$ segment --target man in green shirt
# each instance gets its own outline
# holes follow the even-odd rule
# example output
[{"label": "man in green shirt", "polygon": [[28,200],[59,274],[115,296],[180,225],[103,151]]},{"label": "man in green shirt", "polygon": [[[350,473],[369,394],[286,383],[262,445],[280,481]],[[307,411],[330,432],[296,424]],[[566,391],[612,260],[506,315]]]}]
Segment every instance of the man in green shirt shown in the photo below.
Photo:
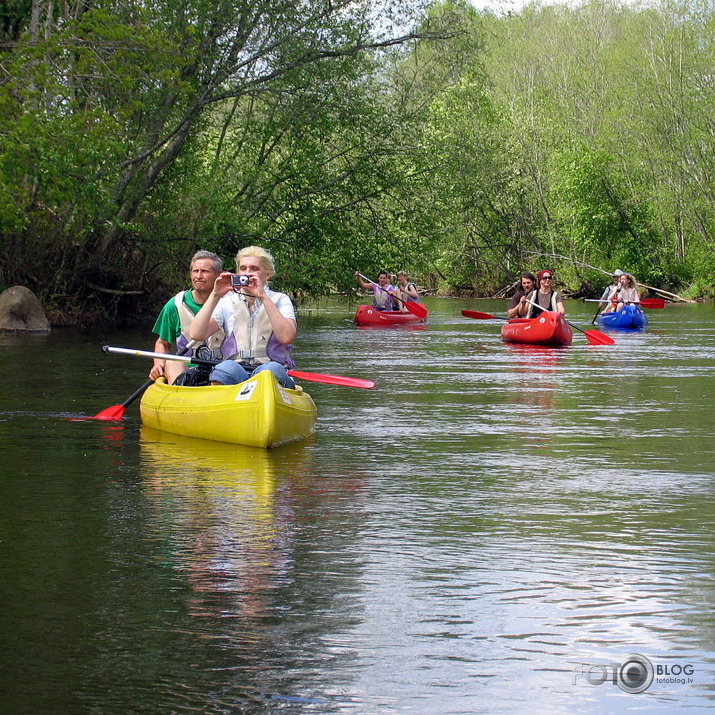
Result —
[{"label": "man in green shirt", "polygon": [[[213,291],[215,281],[223,267],[222,259],[214,253],[207,251],[199,251],[192,257],[190,268],[191,289],[179,292],[164,305],[153,328],[153,332],[158,335],[154,348],[154,352],[170,354],[176,350],[182,354],[193,355],[197,350],[205,345],[215,357],[221,358],[219,348],[224,336],[221,331],[210,336],[205,342],[191,350],[186,350],[189,340],[189,327],[193,318]],[[162,375],[169,384],[183,384],[183,374],[187,367],[186,363],[169,360],[163,360],[156,358],[148,376],[154,381]]]}]

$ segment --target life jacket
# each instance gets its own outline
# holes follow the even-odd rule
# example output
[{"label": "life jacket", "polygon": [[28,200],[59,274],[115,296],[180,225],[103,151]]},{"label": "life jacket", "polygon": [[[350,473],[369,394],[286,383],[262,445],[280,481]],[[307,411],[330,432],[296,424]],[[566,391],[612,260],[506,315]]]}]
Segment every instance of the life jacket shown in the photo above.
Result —
[{"label": "life jacket", "polygon": [[402,290],[402,295],[404,296],[403,301],[408,302],[419,303],[419,299],[412,296],[406,292],[409,287],[413,287],[417,291],[415,284],[409,281]]},{"label": "life jacket", "polygon": [[[541,314],[545,309],[538,307],[529,303],[529,308],[527,312],[526,318],[534,318]],[[550,310],[556,311],[557,309],[556,291],[551,290],[550,299]],[[534,303],[538,303],[537,297],[538,290],[534,290],[527,296],[527,300],[533,301]]]},{"label": "life jacket", "polygon": [[392,310],[394,307],[394,302],[389,292],[395,288],[389,284],[384,287],[373,285],[373,307],[379,310]]},{"label": "life jacket", "polygon": [[[295,364],[290,353],[292,346],[280,343],[274,335],[272,326],[269,318],[262,303],[255,311],[251,312],[246,300],[236,300],[234,317],[233,332],[225,338],[221,347],[221,353],[225,359],[232,359],[238,362],[255,362],[266,363],[272,360],[288,368],[293,368]],[[269,294],[267,299],[272,299]]]},{"label": "life jacket", "polygon": [[[190,340],[189,335],[189,329],[195,315],[184,301],[184,296],[187,291],[181,291],[174,296],[174,301],[179,317],[181,329],[181,333],[177,340],[177,352],[184,350]],[[195,355],[195,351],[205,345],[211,352],[211,358],[220,359],[222,356],[220,348],[226,335],[222,329],[213,334],[205,341],[192,350],[187,351],[185,354],[191,356]]]}]

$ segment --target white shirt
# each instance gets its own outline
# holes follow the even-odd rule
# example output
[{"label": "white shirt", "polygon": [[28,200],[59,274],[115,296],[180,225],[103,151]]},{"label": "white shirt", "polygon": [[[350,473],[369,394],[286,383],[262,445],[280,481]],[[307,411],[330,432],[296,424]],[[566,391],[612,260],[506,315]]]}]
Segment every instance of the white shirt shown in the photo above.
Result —
[{"label": "white shirt", "polygon": [[[220,328],[228,335],[232,334],[236,313],[236,302],[245,300],[246,298],[240,294],[233,291],[223,296],[219,301],[211,316]],[[266,297],[274,302],[281,315],[296,322],[294,307],[291,300],[286,294],[271,290],[265,286]],[[256,299],[254,302],[254,311],[258,309],[260,302]]]}]

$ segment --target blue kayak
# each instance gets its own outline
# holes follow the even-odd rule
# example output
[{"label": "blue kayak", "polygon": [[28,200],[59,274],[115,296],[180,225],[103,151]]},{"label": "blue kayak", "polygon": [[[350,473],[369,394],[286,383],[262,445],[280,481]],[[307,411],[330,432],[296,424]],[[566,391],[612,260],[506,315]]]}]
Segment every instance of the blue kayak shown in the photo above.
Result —
[{"label": "blue kayak", "polygon": [[598,316],[598,324],[602,327],[607,328],[627,330],[643,330],[646,326],[648,321],[644,312],[634,305],[625,305],[620,311],[616,312],[603,313]]}]

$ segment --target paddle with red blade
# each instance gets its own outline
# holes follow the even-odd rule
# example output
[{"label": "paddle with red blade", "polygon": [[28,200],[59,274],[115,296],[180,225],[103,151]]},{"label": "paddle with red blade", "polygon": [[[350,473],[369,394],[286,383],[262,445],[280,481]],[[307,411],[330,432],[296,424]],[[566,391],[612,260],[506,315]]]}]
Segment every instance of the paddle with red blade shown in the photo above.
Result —
[{"label": "paddle with red blade", "polygon": [[[641,299],[639,303],[635,303],[633,304],[642,308],[651,309],[663,309],[666,303],[665,299],[661,298],[645,298]],[[585,299],[584,297],[583,302],[602,302],[595,299]]]},{"label": "paddle with red blade", "polygon": [[371,389],[375,383],[369,380],[326,374],[299,371],[290,369],[286,371],[290,376],[301,380],[344,386]]},{"label": "paddle with red blade", "polygon": [[[288,370],[288,374],[299,379],[321,383],[368,389],[374,387],[374,381],[335,375]],[[105,345],[102,349],[104,352],[144,357],[156,358],[210,365],[216,365],[219,361],[211,360],[139,350],[115,347]]]},{"label": "paddle with red blade", "polygon": [[[599,331],[591,330],[586,331],[571,323],[566,321],[571,327],[585,334],[589,344],[610,345],[616,343],[611,337],[604,334]],[[462,310],[461,312],[464,317],[476,319],[494,319],[509,320],[509,318],[502,316],[497,316],[483,312],[471,310]]]},{"label": "paddle with red blade", "polygon": [[410,301],[406,301],[396,296],[392,292],[388,291],[381,286],[360,273],[357,274],[365,281],[368,282],[387,293],[394,299],[404,304],[407,310],[414,315],[420,318],[425,318],[428,316],[428,312],[424,305]]},{"label": "paddle with red blade", "polygon": [[505,316],[495,316],[491,314],[483,312],[463,309],[460,313],[465,317],[476,319],[497,319],[510,320]]},{"label": "paddle with red blade", "polygon": [[645,298],[640,300],[639,307],[650,309],[663,309],[666,303],[665,299],[659,298]]},{"label": "paddle with red blade", "polygon": [[[587,331],[582,329],[564,318],[565,322],[571,327],[583,333],[586,337],[589,343],[595,345],[612,345],[616,343],[611,337],[604,334],[599,331],[593,330],[589,330]],[[527,298],[525,301],[545,312],[542,307]]]},{"label": "paddle with red blade", "polygon": [[153,380],[147,380],[144,384],[128,397],[122,404],[115,405],[104,409],[92,417],[91,419],[103,420],[121,420],[127,407],[144,393],[153,382]]},{"label": "paddle with red blade", "polygon": [[[121,420],[125,411],[128,406],[142,395],[154,381],[148,380],[122,403],[103,409],[90,419],[107,420]],[[178,355],[183,355],[197,345],[199,341],[190,341],[185,348],[180,351]]]}]

